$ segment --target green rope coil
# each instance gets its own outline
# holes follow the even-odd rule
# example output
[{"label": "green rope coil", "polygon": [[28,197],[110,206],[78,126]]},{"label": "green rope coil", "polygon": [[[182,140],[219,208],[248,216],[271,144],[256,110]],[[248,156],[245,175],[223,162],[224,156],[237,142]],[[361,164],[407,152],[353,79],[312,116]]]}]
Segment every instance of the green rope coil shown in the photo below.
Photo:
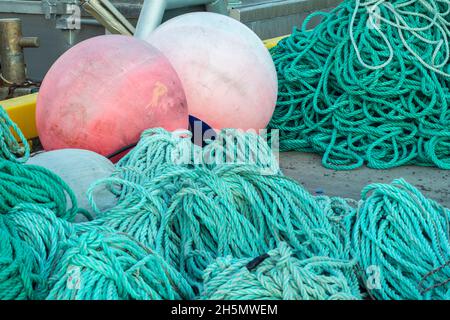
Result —
[{"label": "green rope coil", "polygon": [[[16,206],[25,203],[40,204],[54,211],[58,216],[72,222],[77,212],[82,211],[77,208],[77,201],[73,192],[67,184],[58,176],[49,170],[39,166],[27,165],[5,160],[0,160],[0,214],[8,212]],[[66,196],[68,195],[70,202],[70,208]]]},{"label": "green rope coil", "polygon": [[[303,259],[318,255],[344,260],[349,259],[350,251],[348,240],[341,225],[330,220],[324,213],[325,206],[331,212],[335,202],[318,201],[294,181],[279,174],[267,174],[267,168],[275,169],[274,160],[249,163],[212,165],[214,161],[204,165],[186,165],[174,164],[167,156],[173,150],[180,150],[176,144],[184,146],[188,151],[193,149],[188,135],[181,139],[166,132],[149,130],[137,146],[120,165],[117,176],[99,181],[87,192],[94,207],[96,202],[92,197],[93,189],[99,184],[115,185],[116,189],[126,190],[126,195],[115,208],[103,213],[103,217],[92,223],[109,226],[121,232],[125,232],[161,254],[165,260],[179,271],[197,289],[201,290],[203,271],[217,257],[231,255],[237,258],[256,256],[273,248],[281,241],[285,241],[297,250],[297,255]],[[211,150],[218,145],[214,143],[204,149],[204,158],[217,157],[219,164],[227,154]],[[350,211],[355,209],[339,204],[336,209]],[[142,160],[134,167],[130,159],[145,159],[145,167]],[[153,177],[142,178],[141,172],[151,172]],[[240,142],[255,141],[251,139],[232,139]],[[163,164],[150,156],[169,161]],[[238,144],[240,150],[251,149]],[[348,278],[357,279],[349,273]],[[125,170],[120,178],[121,170]],[[233,134],[228,130],[228,136]]]},{"label": "green rope coil", "polygon": [[[450,299],[450,210],[425,197],[415,188],[408,184],[403,180],[395,180],[391,185],[383,184],[375,184],[367,186],[362,192],[362,202],[352,228],[352,244],[354,258],[358,261],[361,268],[362,282],[372,296],[378,299]],[[379,278],[368,279],[375,276]]]},{"label": "green rope coil", "polygon": [[338,260],[319,256],[313,257],[303,260],[298,259],[291,248],[287,244],[282,242],[277,248],[260,257],[254,259],[250,258],[237,259],[230,256],[223,258],[219,258],[212,264],[206,268],[204,275],[204,290],[200,299],[237,300],[351,300],[362,299],[357,284],[348,283],[345,270],[351,271],[355,262]]},{"label": "green rope coil", "polygon": [[0,215],[0,285],[0,299],[169,299],[189,299],[195,297],[192,289],[183,278],[158,255],[145,247],[128,235],[116,232],[111,228],[92,225],[88,223],[74,224],[59,218],[50,210],[41,206],[24,204],[6,214]]},{"label": "green rope coil", "polygon": [[65,240],[72,231],[70,224],[64,220],[58,218],[48,209],[31,204],[21,204],[7,213],[0,215],[0,299],[45,299],[50,291],[48,280],[54,265],[58,259],[60,242]]},{"label": "green rope coil", "polygon": [[[28,165],[23,164],[28,160],[30,151],[28,143],[24,136],[18,127],[9,117],[5,110],[0,105],[0,210],[0,214],[8,212],[18,205],[25,203],[42,205],[54,211],[60,217],[72,221],[78,212],[84,213],[84,210],[77,208],[77,203],[75,195],[68,185],[58,176],[50,171],[40,166]],[[20,139],[21,143],[18,142],[12,132],[14,131]],[[70,209],[66,196],[70,202]]]},{"label": "green rope coil", "polygon": [[190,299],[194,297],[193,291],[184,278],[163,260],[160,256],[125,234],[118,233],[111,230],[96,230],[95,228],[68,239],[62,248],[65,252],[59,261],[50,280],[51,290],[47,299],[96,300],[123,300]]},{"label": "green rope coil", "polygon": [[[277,106],[269,127],[280,130],[280,149],[313,152],[323,154],[322,162],[325,167],[333,169],[354,169],[365,164],[371,168],[384,169],[408,164],[429,165],[450,170],[450,50],[449,46],[450,28],[450,0],[416,0],[370,1],[366,2],[346,0],[330,13],[315,13],[308,17],[300,29],[295,29],[290,37],[283,39],[271,52],[278,73],[279,87]],[[306,29],[309,21],[316,16],[322,16],[322,22],[311,30]]]}]

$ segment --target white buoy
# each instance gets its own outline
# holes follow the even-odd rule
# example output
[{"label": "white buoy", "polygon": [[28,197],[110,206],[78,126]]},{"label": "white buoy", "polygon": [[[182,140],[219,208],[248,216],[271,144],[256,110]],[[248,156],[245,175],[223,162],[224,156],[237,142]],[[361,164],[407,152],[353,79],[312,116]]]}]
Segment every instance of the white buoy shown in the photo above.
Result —
[{"label": "white buoy", "polygon": [[[44,167],[61,177],[73,191],[78,202],[78,207],[86,209],[95,219],[95,214],[89,204],[86,192],[94,182],[100,179],[110,177],[115,168],[112,162],[103,156],[91,151],[78,149],[61,149],[37,154],[29,159],[27,163]],[[104,211],[113,207],[117,202],[116,197],[104,186],[100,186],[94,190],[94,198],[99,210]],[[75,222],[79,222],[87,220],[84,216],[79,214],[75,218]]]},{"label": "white buoy", "polygon": [[274,111],[278,91],[276,70],[269,52],[255,33],[239,21],[223,15],[206,12],[195,12],[178,16],[165,22],[150,34],[145,40],[163,52],[177,72],[183,86],[187,101],[189,114],[205,122],[214,129],[235,128],[246,130],[250,129],[257,130],[265,128],[269,122]]}]

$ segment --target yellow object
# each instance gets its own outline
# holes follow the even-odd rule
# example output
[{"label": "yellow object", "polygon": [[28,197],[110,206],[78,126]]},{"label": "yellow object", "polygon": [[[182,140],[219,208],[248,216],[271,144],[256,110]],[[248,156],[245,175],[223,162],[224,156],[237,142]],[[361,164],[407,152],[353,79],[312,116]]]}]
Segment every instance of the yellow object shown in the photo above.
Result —
[{"label": "yellow object", "polygon": [[18,126],[23,133],[26,139],[30,139],[38,137],[35,121],[35,113],[36,105],[37,93],[26,95],[6,100],[0,101],[0,105],[4,108],[10,117]]},{"label": "yellow object", "polygon": [[268,39],[263,41],[264,45],[269,49],[270,49],[276,46],[279,41],[288,36],[289,35],[284,35],[286,36],[275,37],[277,38]]}]

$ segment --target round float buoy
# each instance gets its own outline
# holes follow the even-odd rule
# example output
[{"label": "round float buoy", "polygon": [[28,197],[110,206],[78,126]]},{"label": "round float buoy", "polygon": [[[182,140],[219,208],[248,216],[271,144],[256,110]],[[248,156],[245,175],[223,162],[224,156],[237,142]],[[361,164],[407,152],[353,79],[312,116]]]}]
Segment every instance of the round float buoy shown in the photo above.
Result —
[{"label": "round float buoy", "polygon": [[275,67],[268,51],[256,34],[243,24],[227,16],[212,13],[198,12],[178,16],[164,23],[151,33],[146,40],[164,53],[175,68],[183,84],[188,104],[189,114],[206,122],[215,129],[229,128],[250,129],[258,129],[265,128],[272,116],[276,102],[277,92],[277,79]]},{"label": "round float buoy", "polygon": [[40,139],[45,150],[68,148],[87,149],[106,156],[137,142],[143,130],[154,127],[162,127],[168,130],[185,129],[189,126],[186,100],[180,80],[167,58],[158,50],[144,41],[132,37],[116,35],[108,35],[95,37],[82,42],[71,48],[58,59],[47,73],[42,83],[37,101],[36,120]]},{"label": "round float buoy", "polygon": [[[110,177],[115,168],[112,162],[97,153],[86,150],[74,149],[62,149],[37,154],[29,159],[27,163],[44,167],[56,174],[64,180],[73,191],[76,197],[78,203],[78,207],[86,209],[95,219],[95,214],[89,204],[86,192],[95,181],[105,178]],[[105,211],[116,205],[117,199],[104,185],[95,188],[93,195],[95,203],[100,211]],[[75,222],[86,220],[82,215],[75,216]]]}]

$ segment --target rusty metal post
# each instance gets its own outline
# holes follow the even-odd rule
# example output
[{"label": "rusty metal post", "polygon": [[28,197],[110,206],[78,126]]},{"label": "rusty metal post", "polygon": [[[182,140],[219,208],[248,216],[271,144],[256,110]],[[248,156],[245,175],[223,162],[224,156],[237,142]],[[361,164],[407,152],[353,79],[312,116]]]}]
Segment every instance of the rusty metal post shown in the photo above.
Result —
[{"label": "rusty metal post", "polygon": [[28,47],[39,47],[39,41],[37,37],[22,37],[21,20],[16,18],[12,18],[10,19],[0,19],[0,51],[1,73],[0,72],[1,80],[8,86],[14,86],[22,84],[26,81],[26,67],[24,59],[23,48]]}]

